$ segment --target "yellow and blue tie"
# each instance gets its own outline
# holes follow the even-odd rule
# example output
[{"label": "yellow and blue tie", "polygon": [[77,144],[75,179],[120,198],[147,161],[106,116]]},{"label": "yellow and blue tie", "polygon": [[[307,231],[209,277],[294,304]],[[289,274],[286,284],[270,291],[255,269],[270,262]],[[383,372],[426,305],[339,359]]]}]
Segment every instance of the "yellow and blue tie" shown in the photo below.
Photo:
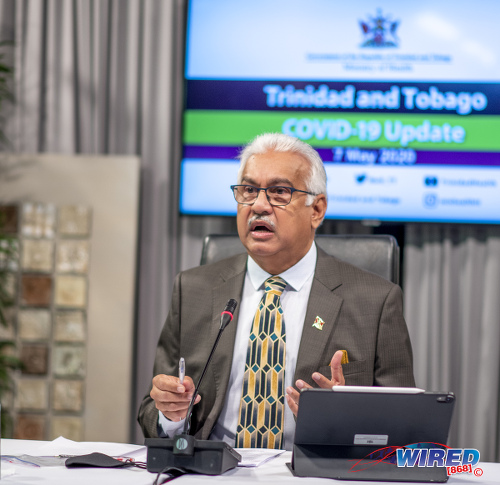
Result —
[{"label": "yellow and blue tie", "polygon": [[286,286],[286,282],[278,276],[272,276],[265,281],[265,293],[260,302],[254,318],[248,346],[236,438],[236,447],[257,448],[271,448],[280,449],[283,445],[284,411],[285,343],[285,324],[280,299],[282,293]]}]

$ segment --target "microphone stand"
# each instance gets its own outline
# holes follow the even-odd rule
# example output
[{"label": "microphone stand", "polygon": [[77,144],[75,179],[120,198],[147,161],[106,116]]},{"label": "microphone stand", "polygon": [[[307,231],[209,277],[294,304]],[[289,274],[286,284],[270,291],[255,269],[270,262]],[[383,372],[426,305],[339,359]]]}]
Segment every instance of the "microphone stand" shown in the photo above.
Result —
[{"label": "microphone stand", "polygon": [[195,390],[191,399],[182,433],[171,439],[167,438],[148,438],[144,441],[148,449],[147,458],[147,470],[151,472],[162,473],[172,470],[183,473],[198,473],[210,475],[219,475],[235,467],[241,460],[241,456],[224,441],[200,440],[189,434],[190,423],[194,404],[201,384],[218,344],[223,331],[232,320],[237,303],[234,299],[230,299],[221,315],[221,322],[218,334]]},{"label": "microphone stand", "polygon": [[184,425],[183,434],[184,435],[189,433],[190,425],[194,403],[198,394],[200,385],[205,375],[214,353],[217,347],[224,328],[221,323],[217,337],[213,346],[210,354],[197,385],[196,387],[189,405]]}]

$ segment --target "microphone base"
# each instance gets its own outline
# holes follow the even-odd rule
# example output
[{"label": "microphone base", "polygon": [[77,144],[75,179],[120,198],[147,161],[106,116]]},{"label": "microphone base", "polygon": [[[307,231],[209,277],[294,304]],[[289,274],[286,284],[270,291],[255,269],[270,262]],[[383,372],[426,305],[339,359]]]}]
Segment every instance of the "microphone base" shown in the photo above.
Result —
[{"label": "microphone base", "polygon": [[210,475],[220,475],[233,468],[241,461],[241,455],[225,442],[206,440],[198,440],[190,435],[180,434],[171,439],[167,438],[148,438],[144,441],[147,448],[147,468],[149,472],[157,473],[169,468],[174,468],[187,473],[194,473]]}]

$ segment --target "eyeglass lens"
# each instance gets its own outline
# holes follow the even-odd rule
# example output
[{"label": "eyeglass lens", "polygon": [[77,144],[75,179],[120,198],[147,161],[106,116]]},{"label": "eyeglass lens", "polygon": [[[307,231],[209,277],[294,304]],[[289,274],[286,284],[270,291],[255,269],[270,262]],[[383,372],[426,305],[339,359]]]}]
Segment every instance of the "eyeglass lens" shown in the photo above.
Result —
[{"label": "eyeglass lens", "polygon": [[288,187],[279,186],[269,187],[266,189],[261,189],[251,186],[237,186],[235,189],[235,196],[238,203],[253,203],[257,198],[260,190],[265,190],[269,201],[272,205],[286,205],[290,202],[292,194],[292,190]]}]

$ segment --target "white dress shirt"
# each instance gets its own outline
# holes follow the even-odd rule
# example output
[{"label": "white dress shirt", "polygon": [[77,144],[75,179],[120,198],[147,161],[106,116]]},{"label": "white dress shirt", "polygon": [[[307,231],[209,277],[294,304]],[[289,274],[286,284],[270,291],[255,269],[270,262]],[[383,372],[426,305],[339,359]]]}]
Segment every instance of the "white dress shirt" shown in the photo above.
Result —
[{"label": "white dress shirt", "polygon": [[[222,440],[234,447],[239,414],[239,410],[245,366],[248,342],[256,310],[264,292],[264,282],[271,275],[265,271],[249,256],[241,301],[234,347],[233,361],[224,405],[210,438],[216,440]],[[295,265],[279,275],[286,281],[287,285],[281,296],[281,304],[284,316],[286,336],[285,388],[293,385],[293,378],[295,371],[297,358],[310,292],[312,285],[317,256],[316,244],[313,244],[307,254]],[[295,426],[295,420],[285,400],[284,431],[284,448],[288,450],[292,449]],[[176,422],[170,421],[159,411],[159,426],[160,436],[172,436],[181,432],[185,421]]]}]

